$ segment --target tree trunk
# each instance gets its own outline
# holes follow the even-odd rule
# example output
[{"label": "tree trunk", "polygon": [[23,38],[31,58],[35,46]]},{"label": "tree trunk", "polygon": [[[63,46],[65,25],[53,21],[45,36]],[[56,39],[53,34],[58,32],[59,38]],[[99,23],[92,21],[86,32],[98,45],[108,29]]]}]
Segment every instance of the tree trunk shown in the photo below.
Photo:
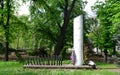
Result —
[{"label": "tree trunk", "polygon": [[97,53],[98,56],[98,46],[96,47]]},{"label": "tree trunk", "polygon": [[65,34],[66,32],[61,30],[60,35],[58,39],[58,41],[55,47],[54,51],[54,55],[59,55],[63,47],[65,42],[64,43],[65,38],[64,40],[65,36]]},{"label": "tree trunk", "polygon": [[9,47],[9,26],[10,14],[10,0],[7,0],[7,20],[5,26],[4,24],[5,34],[5,40],[6,38],[5,47],[5,61],[8,61],[9,59],[8,55]]},{"label": "tree trunk", "polygon": [[66,30],[68,26],[70,15],[74,7],[74,5],[76,1],[77,0],[73,0],[71,6],[69,8],[68,0],[65,0],[65,4],[64,13],[64,22],[62,26],[61,28],[60,26],[60,34],[58,40],[54,49],[54,55],[59,55],[63,48],[64,47],[65,39]]},{"label": "tree trunk", "polygon": [[8,55],[9,51],[8,53],[9,49],[9,42],[5,42],[5,61],[8,61],[9,59]]},{"label": "tree trunk", "polygon": [[116,55],[116,48],[114,46],[113,51],[113,55]]},{"label": "tree trunk", "polygon": [[107,54],[107,50],[104,50],[104,59],[105,63],[107,63],[108,55]]},{"label": "tree trunk", "polygon": [[114,45],[113,50],[113,55],[116,55],[116,43],[117,42],[113,41]]},{"label": "tree trunk", "polygon": [[[5,26],[4,21],[4,13],[2,12],[1,16],[2,18],[2,24],[4,28],[5,32],[5,38],[6,40],[4,48],[5,46],[4,51],[5,49],[5,61],[8,61],[8,54],[9,44],[7,40],[8,39],[7,36],[8,36],[7,31],[7,27],[8,21],[7,21]],[[1,0],[1,5],[2,11],[4,11],[4,0]],[[10,20],[8,18],[7,16],[7,20]]]}]

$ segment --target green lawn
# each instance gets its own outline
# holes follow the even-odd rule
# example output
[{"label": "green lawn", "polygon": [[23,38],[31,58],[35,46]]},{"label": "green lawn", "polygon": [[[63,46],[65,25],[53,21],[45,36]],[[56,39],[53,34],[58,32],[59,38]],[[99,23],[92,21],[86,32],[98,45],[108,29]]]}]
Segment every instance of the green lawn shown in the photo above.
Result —
[{"label": "green lawn", "polygon": [[119,68],[114,64],[109,64],[98,62],[96,62],[97,67],[100,68]]},{"label": "green lawn", "polygon": [[[105,69],[99,70],[84,70],[86,69],[78,70],[73,70],[69,69],[71,70],[65,69],[51,69],[53,70],[49,69],[24,69],[22,68],[22,64],[18,62],[0,62],[0,75],[120,75],[120,73],[115,72],[111,72],[111,71]],[[104,66],[104,67],[107,66],[103,63],[101,64],[99,63],[98,65],[99,67]],[[109,67],[112,66],[113,67],[114,66],[115,68],[115,66],[111,64],[111,65],[109,63]]]}]

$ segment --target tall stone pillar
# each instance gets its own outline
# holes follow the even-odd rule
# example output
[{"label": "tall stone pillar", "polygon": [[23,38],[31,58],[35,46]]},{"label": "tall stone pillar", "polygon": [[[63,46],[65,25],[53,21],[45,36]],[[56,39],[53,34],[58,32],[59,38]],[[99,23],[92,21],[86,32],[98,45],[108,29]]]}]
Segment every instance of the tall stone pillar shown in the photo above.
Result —
[{"label": "tall stone pillar", "polygon": [[75,18],[74,19],[74,24],[73,29],[74,35],[73,39],[74,37],[73,44],[73,45],[75,53],[75,65],[78,66],[82,66],[83,62],[83,16],[81,15]]}]

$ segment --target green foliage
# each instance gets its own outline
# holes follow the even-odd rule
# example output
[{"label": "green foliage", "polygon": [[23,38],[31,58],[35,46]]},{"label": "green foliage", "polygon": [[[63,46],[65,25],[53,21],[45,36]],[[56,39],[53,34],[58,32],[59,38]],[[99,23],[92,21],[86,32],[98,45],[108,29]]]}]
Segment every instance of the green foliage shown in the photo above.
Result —
[{"label": "green foliage", "polygon": [[99,36],[100,38],[95,37],[101,41],[97,41],[98,47],[103,50],[112,50],[114,47],[114,43],[116,42],[113,41],[113,37],[117,30],[117,28],[119,24],[119,17],[118,19],[119,15],[118,16],[119,11],[118,11],[120,8],[119,7],[119,3],[120,1],[112,0],[113,1],[109,0],[104,1],[106,2],[97,2],[95,6],[95,8],[97,11],[97,18],[99,19],[100,23],[100,29],[101,27],[99,34]]},{"label": "green foliage", "polygon": [[[20,34],[22,32],[19,32],[25,30],[25,24],[19,20],[19,19],[15,14],[14,16],[14,12],[18,11],[17,10],[17,7],[20,5],[16,2],[18,1],[10,0],[9,5],[11,7],[7,8],[7,4],[6,0],[4,0],[3,7],[4,8],[0,7],[0,21],[2,21],[0,25],[0,42],[2,42],[2,43],[6,41],[9,41],[7,42],[11,43],[18,37],[16,35]],[[7,19],[8,15],[7,17],[8,12],[10,17],[9,24],[10,25],[5,24],[7,23]],[[7,36],[4,34],[8,33],[8,35]],[[6,40],[6,36],[8,39],[9,40]],[[9,12],[8,10],[9,8]],[[20,33],[17,33],[18,32]]]},{"label": "green foliage", "polygon": [[[62,37],[58,35],[60,35],[60,31],[62,31],[63,26],[65,18],[63,17],[66,16],[64,12],[65,8],[65,1],[63,0],[58,0],[60,1],[54,0],[41,0],[43,1],[35,0],[23,0],[21,1],[26,2],[30,1],[30,10],[31,14],[28,16],[18,16],[14,15],[14,11],[16,15],[17,8],[19,7],[19,0],[17,1],[11,0],[10,4],[11,6],[10,16],[9,29],[8,27],[9,35],[8,34],[9,38],[10,47],[16,49],[23,48],[28,49],[35,50],[39,49],[43,47],[48,50],[51,55],[53,53],[52,49],[53,50],[57,42],[59,37]],[[82,13],[82,1],[80,0],[76,0],[75,8],[73,9],[72,13],[69,18],[70,20],[69,25],[66,29],[66,33],[67,32],[65,36],[65,40],[63,49],[68,49],[66,48],[72,47],[72,42],[73,36],[72,38],[73,32],[72,28],[73,22],[73,18],[77,16]],[[0,31],[0,43],[2,38],[2,43],[6,41],[5,39],[5,35],[4,34],[6,30],[5,30],[3,25],[2,24]],[[4,15],[4,24],[6,20],[5,15],[7,14],[6,7],[6,5],[5,4],[4,11],[1,8],[0,11],[1,13],[6,12],[6,13],[2,14]],[[67,10],[70,9],[72,1],[70,1],[68,0],[68,5]],[[2,19],[1,15],[0,17],[0,21]]]},{"label": "green foliage", "polygon": [[[24,47],[25,43],[24,38],[26,37],[26,33],[28,33],[28,28],[27,24],[28,18],[25,16],[18,17],[14,16],[12,17],[13,21],[12,19],[10,27],[11,38],[10,47],[17,49],[16,48]],[[28,35],[28,37],[29,37],[29,36]],[[20,45],[19,46],[19,44],[20,44]]]},{"label": "green foliage", "polygon": [[26,52],[31,56],[40,56],[43,55],[41,56],[48,55],[48,52],[50,55],[50,51],[49,53],[47,49],[46,51],[45,48],[40,48],[36,50],[30,50]]},{"label": "green foliage", "polygon": [[[47,1],[43,0],[41,1],[37,0],[33,0],[32,4],[30,6],[30,11],[31,13],[30,18],[31,24],[33,27],[33,32],[35,40],[34,40],[35,42],[34,49],[36,49],[40,47],[44,47],[43,46],[46,48],[49,48],[49,50],[53,50],[53,49],[58,41],[58,39],[60,36],[61,38],[60,33],[64,27],[63,26],[65,22],[65,1],[63,0],[55,1],[57,0],[49,0]],[[73,18],[77,16],[82,13],[82,9],[80,10],[81,5],[82,1],[80,0],[76,0],[76,3],[74,8],[73,11],[70,16],[70,20],[68,25],[66,29],[65,30],[66,33],[65,36],[64,46],[67,46],[66,50],[68,47],[72,47],[72,42],[73,36],[72,38],[73,32],[72,28],[73,22]],[[67,10],[69,10],[71,5],[72,1],[67,0],[69,1],[68,2]],[[64,47],[63,48],[64,50]]]},{"label": "green foliage", "polygon": [[[112,0],[113,1],[109,0],[106,0],[105,3],[96,3],[96,8],[98,8],[97,14],[98,12],[98,16],[102,21],[106,22],[104,21],[108,22],[106,21],[111,22],[108,24],[112,24],[108,26],[111,27],[109,29],[111,33],[115,33],[116,32],[116,28],[120,25],[119,24],[120,19],[119,21],[120,14],[119,16],[120,4],[119,6],[120,1]],[[113,11],[114,11],[114,12],[113,13]]]},{"label": "green foliage", "polygon": [[[19,19],[16,15],[17,7],[18,9],[19,4],[17,3],[20,3],[15,0],[1,0],[0,3],[0,22],[1,20],[0,25],[0,32],[1,30],[0,35],[0,37],[3,37],[1,38],[0,39],[0,43],[2,43],[2,45],[5,41],[4,47],[5,45],[5,58],[7,62],[8,58],[8,53],[10,48],[9,47],[15,48],[15,46],[12,47],[12,42],[13,44],[16,39],[18,40],[18,37],[22,38],[20,37],[22,37],[21,34],[23,35],[22,33],[24,32],[26,28],[25,24],[21,21]],[[18,53],[16,51],[17,56],[21,59]],[[18,43],[20,42],[17,42],[17,49],[18,47]],[[16,46],[16,41],[15,44]]]}]

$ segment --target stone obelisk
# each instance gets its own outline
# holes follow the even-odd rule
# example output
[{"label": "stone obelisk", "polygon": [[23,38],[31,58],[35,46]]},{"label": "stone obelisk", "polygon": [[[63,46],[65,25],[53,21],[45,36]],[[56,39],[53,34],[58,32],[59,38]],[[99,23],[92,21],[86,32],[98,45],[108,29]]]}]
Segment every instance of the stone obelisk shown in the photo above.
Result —
[{"label": "stone obelisk", "polygon": [[78,66],[82,66],[83,64],[83,16],[81,15],[79,16],[78,16],[75,18],[74,19],[73,34],[74,35],[73,39],[74,38],[73,42],[73,46],[75,53],[75,65]]}]

